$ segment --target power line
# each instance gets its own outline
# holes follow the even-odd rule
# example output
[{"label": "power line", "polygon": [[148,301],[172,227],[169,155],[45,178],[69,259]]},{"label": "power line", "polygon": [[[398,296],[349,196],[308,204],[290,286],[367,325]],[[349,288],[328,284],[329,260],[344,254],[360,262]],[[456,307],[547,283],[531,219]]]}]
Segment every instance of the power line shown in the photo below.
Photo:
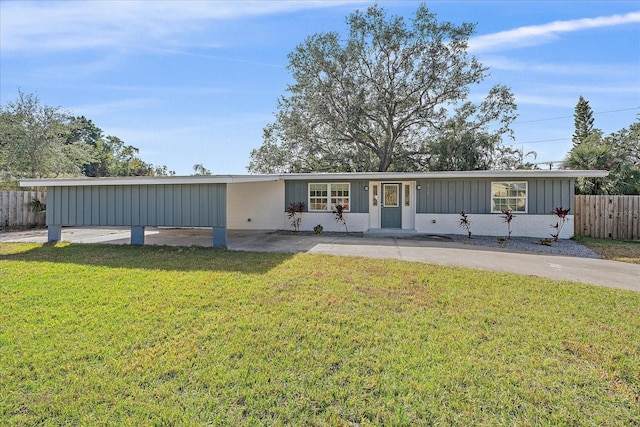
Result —
[{"label": "power line", "polygon": [[[561,119],[572,118],[575,116],[571,115],[569,116],[561,116],[549,118],[531,120],[523,121],[516,121],[511,124],[517,124],[534,123],[538,122],[556,120]],[[640,107],[632,107],[634,108],[629,108],[613,110],[605,111],[593,112],[593,114],[603,114],[619,112],[636,110],[640,110]]]},{"label": "power line", "polygon": [[[540,140],[520,142],[508,145],[512,146],[517,145],[532,144],[554,142],[563,141],[567,141],[573,138],[559,138],[557,139]],[[513,122],[513,124],[533,123],[538,122],[548,121],[560,119],[570,118],[574,117],[573,115],[571,116],[562,116],[550,118],[532,120],[521,122]],[[596,112],[592,114],[603,114],[619,112],[636,110],[640,110],[640,107],[629,108]]]},{"label": "power line", "polygon": [[[522,124],[542,122],[570,118],[574,118],[574,114],[569,116],[560,116],[548,118],[538,119],[523,121],[515,121],[510,125]],[[638,107],[627,108],[621,109],[611,110],[605,111],[593,112],[594,115],[599,114],[605,114],[619,112],[629,111],[636,110],[640,110],[640,106]],[[489,127],[495,127],[499,126],[499,124],[493,124]]]},{"label": "power line", "polygon": [[511,144],[508,144],[511,146],[525,144],[542,143],[551,142],[564,141],[573,139],[571,138],[560,138],[558,139],[539,140],[533,141],[519,142]]}]

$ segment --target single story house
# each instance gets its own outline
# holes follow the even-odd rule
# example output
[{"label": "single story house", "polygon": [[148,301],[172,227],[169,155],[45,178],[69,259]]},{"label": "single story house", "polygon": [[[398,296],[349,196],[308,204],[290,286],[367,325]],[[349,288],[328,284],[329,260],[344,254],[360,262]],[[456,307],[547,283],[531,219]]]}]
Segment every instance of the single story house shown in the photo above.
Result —
[{"label": "single story house", "polygon": [[[47,211],[48,241],[61,240],[62,227],[131,227],[131,244],[144,245],[144,227],[207,227],[212,229],[212,246],[226,247],[228,229],[265,230],[293,229],[286,210],[291,203],[304,203],[299,230],[313,230],[316,225],[321,225],[325,231],[344,231],[343,225],[336,222],[333,211],[336,204],[344,205],[348,229],[353,232],[398,231],[435,234],[467,234],[459,225],[461,210],[469,215],[473,234],[503,236],[507,231],[501,211],[510,208],[516,216],[512,223],[513,236],[549,237],[557,218],[551,212],[557,207],[569,208],[572,221],[575,178],[581,177],[605,177],[607,171],[551,170],[515,170],[507,171],[428,172],[424,173],[325,173],[246,175],[48,179],[32,179],[20,181],[24,187],[47,187]],[[570,238],[573,234],[573,227],[564,227],[560,238]]]}]

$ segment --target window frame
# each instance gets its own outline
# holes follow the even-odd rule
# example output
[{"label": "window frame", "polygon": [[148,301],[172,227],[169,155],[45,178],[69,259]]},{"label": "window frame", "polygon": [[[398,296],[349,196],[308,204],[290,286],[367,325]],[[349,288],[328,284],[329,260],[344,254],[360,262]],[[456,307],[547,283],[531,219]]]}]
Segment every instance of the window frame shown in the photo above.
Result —
[{"label": "window frame", "polygon": [[[495,203],[496,199],[507,201],[511,200],[515,201],[514,206],[516,207],[511,211],[514,213],[528,213],[528,198],[529,194],[528,187],[528,181],[491,181],[490,197],[491,209],[491,213],[502,213],[502,210],[496,207],[497,204]],[[493,186],[498,185],[521,185],[524,184],[524,196],[497,196]],[[524,210],[517,210],[517,200],[524,200]],[[507,202],[506,205],[508,206],[511,205]],[[506,191],[509,191],[508,187]],[[513,189],[517,191],[517,189]]]},{"label": "window frame", "polygon": [[[382,183],[383,189],[382,188],[383,201],[383,207],[388,208],[397,208],[401,207],[401,196],[403,189],[402,184],[398,183]],[[393,205],[387,204],[387,187],[395,189],[396,203]]]},{"label": "window frame", "polygon": [[[346,197],[342,196],[336,196],[335,198],[347,199],[347,204],[348,208],[343,211],[346,212],[350,212],[351,208],[351,182],[309,182],[307,188],[308,188],[307,195],[308,196],[307,201],[308,212],[331,212],[335,209],[332,203],[332,186],[346,185],[348,194]],[[311,196],[311,187],[317,185],[326,186],[326,196]],[[324,199],[324,204],[326,205],[326,209],[313,209],[312,199]],[[343,189],[338,191],[344,191]]]},{"label": "window frame", "polygon": [[411,206],[411,184],[405,183],[403,183],[404,190],[403,199],[403,207],[407,208]]}]

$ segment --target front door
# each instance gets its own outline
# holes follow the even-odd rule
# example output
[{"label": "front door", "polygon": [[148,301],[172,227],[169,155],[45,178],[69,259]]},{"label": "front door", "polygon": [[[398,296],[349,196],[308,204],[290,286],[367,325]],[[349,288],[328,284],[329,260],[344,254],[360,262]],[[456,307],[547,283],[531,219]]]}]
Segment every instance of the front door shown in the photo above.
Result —
[{"label": "front door", "polygon": [[401,193],[400,191],[401,185],[396,183],[390,184],[384,183],[386,184],[382,184],[382,194],[381,217],[381,228],[402,228],[402,223]]}]

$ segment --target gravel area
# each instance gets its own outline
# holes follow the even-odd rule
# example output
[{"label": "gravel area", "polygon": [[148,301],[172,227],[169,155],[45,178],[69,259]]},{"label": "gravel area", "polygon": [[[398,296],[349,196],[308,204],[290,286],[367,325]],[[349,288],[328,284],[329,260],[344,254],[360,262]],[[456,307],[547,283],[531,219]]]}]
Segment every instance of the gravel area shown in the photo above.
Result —
[{"label": "gravel area", "polygon": [[448,235],[440,237],[442,241],[448,240],[461,244],[503,249],[509,252],[519,252],[569,256],[588,258],[602,258],[598,254],[589,248],[573,240],[567,239],[562,239],[556,242],[552,242],[548,245],[542,244],[540,238],[520,237],[511,237],[511,239],[505,239],[492,236],[474,236],[470,239],[463,235]]},{"label": "gravel area", "polygon": [[[562,239],[556,242],[552,242],[547,245],[540,242],[546,239],[527,237],[513,237],[506,239],[493,236],[479,236],[473,235],[471,239],[464,235],[415,234],[396,234],[392,232],[377,234],[370,234],[358,232],[351,232],[347,234],[340,232],[326,232],[321,235],[325,237],[344,238],[374,237],[387,238],[391,237],[399,241],[405,240],[420,241],[434,241],[446,243],[453,243],[498,249],[507,252],[534,253],[538,254],[570,256],[585,258],[601,258],[601,256],[589,248],[571,239]],[[314,236],[314,232],[295,232],[281,229],[278,234],[303,236],[302,235]]]}]

